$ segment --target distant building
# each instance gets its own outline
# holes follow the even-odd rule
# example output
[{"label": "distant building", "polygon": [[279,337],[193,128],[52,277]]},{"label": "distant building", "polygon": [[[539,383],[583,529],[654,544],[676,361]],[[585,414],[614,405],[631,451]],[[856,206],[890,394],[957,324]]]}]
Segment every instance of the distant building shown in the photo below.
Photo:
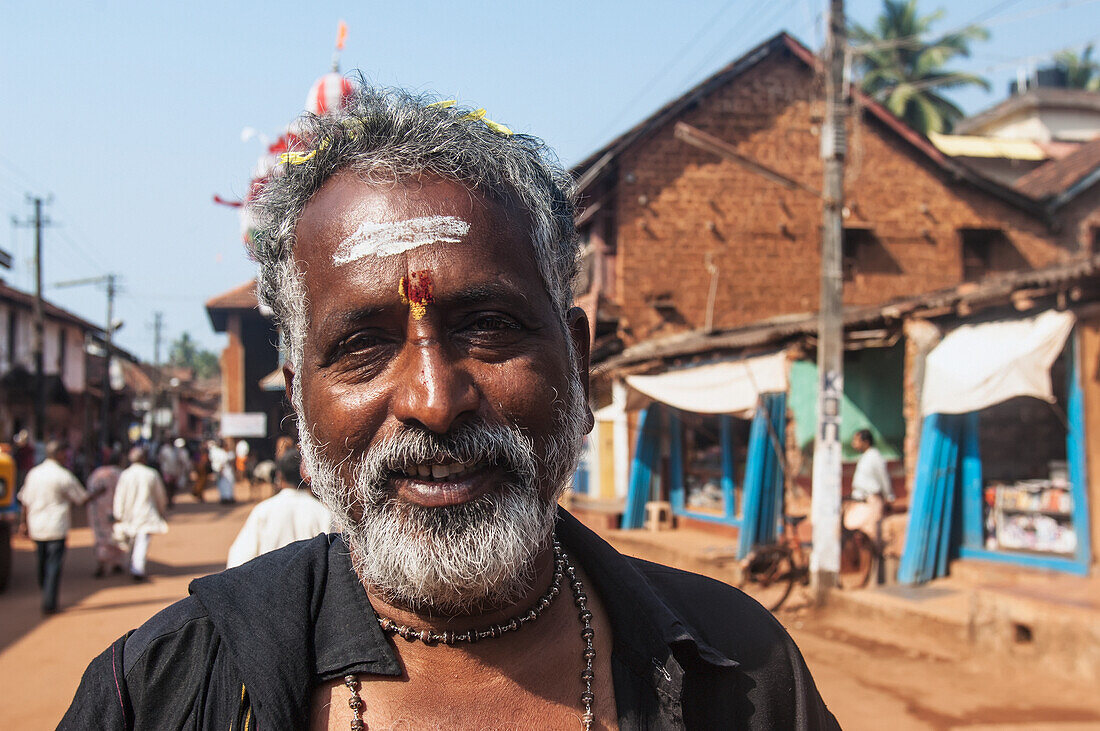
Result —
[{"label": "distant building", "polygon": [[955,127],[954,132],[961,135],[992,137],[1000,139],[1028,140],[1041,143],[1074,142],[1087,142],[1100,136],[1100,92],[1076,89],[1039,86],[1013,96],[987,110],[961,121]]},{"label": "distant building", "polygon": [[221,374],[221,434],[237,436],[234,430],[225,428],[230,424],[244,424],[247,428],[263,422],[262,433],[251,431],[243,435],[260,458],[273,454],[275,437],[284,434],[295,434],[294,420],[285,418],[291,413],[281,385],[279,341],[279,332],[270,316],[262,312],[257,299],[255,281],[250,281],[211,299],[205,305],[214,330],[228,334],[229,341],[220,358]]},{"label": "distant building", "polygon": [[[98,383],[94,386],[95,395],[90,395],[85,352],[85,341],[92,335],[102,336],[101,328],[70,312],[48,302],[44,302],[44,324],[43,361],[47,402],[43,435],[61,438],[76,446],[83,445],[86,436],[95,432],[101,393]],[[10,441],[13,435],[23,429],[35,433],[35,365],[32,351],[33,335],[33,295],[0,283],[0,440]]]}]

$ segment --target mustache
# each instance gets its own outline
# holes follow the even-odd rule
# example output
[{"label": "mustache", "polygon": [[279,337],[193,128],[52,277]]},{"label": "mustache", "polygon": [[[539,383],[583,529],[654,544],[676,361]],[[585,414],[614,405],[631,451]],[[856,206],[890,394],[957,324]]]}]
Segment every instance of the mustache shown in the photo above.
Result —
[{"label": "mustache", "polygon": [[478,419],[461,423],[448,432],[441,434],[416,426],[404,427],[373,444],[361,458],[360,467],[368,481],[378,484],[394,473],[403,472],[412,467],[425,464],[464,463],[468,464],[482,462],[504,469],[525,484],[535,481],[537,466],[533,440],[519,428],[511,425],[493,423]]}]

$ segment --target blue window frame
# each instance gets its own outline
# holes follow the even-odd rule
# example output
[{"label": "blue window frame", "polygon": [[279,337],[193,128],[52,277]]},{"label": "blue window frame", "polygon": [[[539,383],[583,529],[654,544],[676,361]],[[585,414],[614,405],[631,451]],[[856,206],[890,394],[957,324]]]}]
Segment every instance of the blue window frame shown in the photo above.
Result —
[{"label": "blue window frame", "polygon": [[685,470],[683,448],[683,423],[678,411],[669,410],[669,424],[670,446],[669,454],[670,488],[671,503],[674,514],[701,520],[739,527],[743,524],[739,514],[741,506],[737,505],[737,493],[735,481],[735,454],[732,434],[733,432],[732,417],[728,415],[717,415],[719,426],[720,467],[719,485],[723,502],[723,510],[719,513],[694,510],[686,505]]},{"label": "blue window frame", "polygon": [[958,415],[933,414],[925,418],[913,495],[911,500],[909,525],[899,573],[900,583],[919,583],[947,573],[947,563],[953,543],[959,556],[1081,575],[1088,575],[1091,561],[1091,549],[1085,452],[1084,403],[1080,368],[1074,333],[1066,345],[1067,411],[1067,456],[1072,507],[1071,518],[1076,536],[1076,550],[1072,556],[1025,553],[1009,549],[993,550],[984,546],[985,529],[983,511],[984,489],[979,440],[979,417],[977,412]]}]

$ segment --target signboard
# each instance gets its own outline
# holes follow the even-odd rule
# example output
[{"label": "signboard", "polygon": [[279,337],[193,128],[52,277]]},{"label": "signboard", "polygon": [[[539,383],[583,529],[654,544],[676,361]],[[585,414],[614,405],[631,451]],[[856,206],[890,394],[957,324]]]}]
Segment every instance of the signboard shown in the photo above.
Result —
[{"label": "signboard", "polygon": [[223,437],[255,437],[262,438],[267,436],[267,414],[260,412],[243,412],[239,413],[221,413],[221,419],[220,432]]}]

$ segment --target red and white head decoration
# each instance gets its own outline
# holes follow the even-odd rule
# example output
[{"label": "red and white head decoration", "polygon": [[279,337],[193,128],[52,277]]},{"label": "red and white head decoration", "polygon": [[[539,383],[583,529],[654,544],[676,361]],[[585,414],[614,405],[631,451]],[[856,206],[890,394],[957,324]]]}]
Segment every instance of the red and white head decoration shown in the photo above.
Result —
[{"label": "red and white head decoration", "polygon": [[306,111],[318,115],[322,115],[343,108],[347,100],[355,90],[355,82],[336,72],[331,72],[319,78],[313,85],[308,94],[305,105]]},{"label": "red and white head decoration", "polygon": [[[311,114],[322,115],[342,110],[359,86],[358,82],[339,74],[339,57],[346,39],[347,25],[341,20],[338,29],[335,53],[333,57],[333,70],[317,79],[310,90],[305,103],[305,110]],[[241,222],[242,234],[246,244],[250,243],[254,222],[250,215],[248,204],[260,191],[272,173],[284,153],[300,150],[304,147],[295,124],[291,124],[276,140],[268,145],[267,149],[258,161],[247,193],[243,201],[235,202],[223,201],[215,195],[215,202],[241,207]]]}]

